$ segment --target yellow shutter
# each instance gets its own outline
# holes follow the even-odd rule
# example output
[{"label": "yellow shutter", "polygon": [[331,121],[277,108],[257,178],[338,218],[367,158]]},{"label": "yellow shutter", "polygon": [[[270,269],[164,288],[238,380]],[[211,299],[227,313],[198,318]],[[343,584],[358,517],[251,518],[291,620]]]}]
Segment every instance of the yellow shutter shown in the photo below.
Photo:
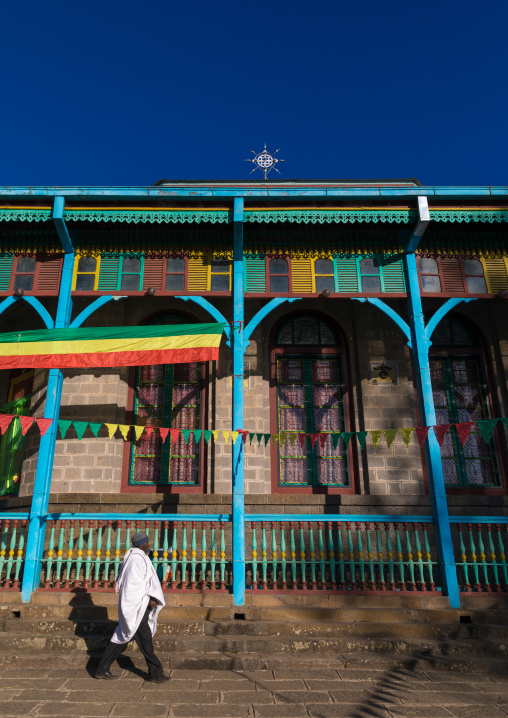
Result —
[{"label": "yellow shutter", "polygon": [[209,287],[209,262],[207,254],[188,258],[188,291],[208,291]]},{"label": "yellow shutter", "polygon": [[310,293],[314,292],[313,287],[312,262],[311,258],[291,258],[292,284],[292,289],[294,293],[301,294]]},{"label": "yellow shutter", "polygon": [[487,287],[487,291],[490,293],[495,294],[502,290],[508,290],[508,258],[490,259],[481,258],[482,264],[483,264]]}]

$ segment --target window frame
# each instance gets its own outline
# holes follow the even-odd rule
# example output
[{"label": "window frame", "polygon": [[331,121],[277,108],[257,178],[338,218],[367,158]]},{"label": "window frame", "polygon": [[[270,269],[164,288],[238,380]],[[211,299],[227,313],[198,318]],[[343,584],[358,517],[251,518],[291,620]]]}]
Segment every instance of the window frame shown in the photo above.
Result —
[{"label": "window frame", "polygon": [[[269,340],[270,362],[270,386],[269,390],[270,404],[270,434],[277,433],[278,420],[277,413],[277,378],[276,374],[277,358],[281,356],[336,356],[340,358],[344,385],[343,397],[344,405],[344,419],[349,431],[355,431],[355,420],[351,390],[349,360],[345,334],[337,323],[331,317],[321,312],[309,311],[304,314],[322,320],[332,327],[341,341],[340,345],[333,346],[325,345],[321,346],[295,345],[276,346],[275,342],[278,331],[287,320],[300,317],[302,312],[292,312],[287,314],[278,321],[272,329]],[[314,486],[310,485],[294,487],[288,486],[279,486],[279,446],[270,441],[271,485],[271,494],[300,494],[304,495],[321,494],[329,495],[342,494],[357,494],[357,450],[355,442],[350,441],[347,451],[348,468],[350,485],[346,487]]]},{"label": "window frame", "polygon": [[[461,256],[457,257],[459,260],[459,265],[465,292],[451,292],[445,289],[444,275],[442,265],[442,258],[440,255],[436,256],[425,256],[417,255],[417,263],[420,291],[422,297],[446,297],[467,296],[483,298],[490,298],[495,297],[495,294],[489,293],[485,266],[480,257],[478,260],[482,266],[483,270],[483,277],[486,287],[486,293],[481,294],[469,292],[467,280],[468,276],[481,276],[479,275],[467,275],[465,272],[464,261],[469,258]],[[428,292],[423,290],[422,276],[439,276],[441,287],[441,292]],[[433,259],[437,262],[438,274],[428,275],[422,275],[420,264],[421,260],[428,258]]]},{"label": "window frame", "polygon": [[[62,267],[63,254],[59,253],[49,254],[42,252],[37,252],[14,256],[11,271],[8,290],[0,292],[0,294],[5,295],[13,294],[15,290],[15,278],[17,273],[16,270],[19,259],[35,258],[35,268],[33,274],[34,278],[33,286],[31,290],[23,289],[24,294],[28,296],[58,296],[60,287]],[[40,270],[43,259],[48,258],[59,259],[58,282],[55,289],[47,290],[38,289]],[[20,273],[28,276],[33,273]]]},{"label": "window frame", "polygon": [[[164,258],[163,273],[163,287],[160,293],[169,296],[174,296],[182,293],[182,291],[187,293],[188,281],[188,254],[173,256],[167,256]],[[173,259],[182,259],[184,262],[184,269],[183,274],[184,278],[184,290],[170,290],[166,289],[166,279],[168,275],[180,276],[182,273],[168,272],[168,262]]]},{"label": "window frame", "polygon": [[[95,272],[78,272],[79,262],[81,258],[87,258],[89,255],[76,253],[73,270],[72,287],[73,292],[77,291],[80,294],[84,294],[93,293],[97,292],[99,278],[101,255],[91,255],[96,261],[96,267]],[[94,290],[76,290],[76,286],[78,274],[94,275]]]},{"label": "window frame", "polygon": [[[265,254],[265,284],[266,294],[272,297],[285,296],[293,296],[292,287],[291,260],[290,255],[271,255]],[[270,261],[277,259],[284,259],[287,263],[287,274],[272,275],[276,277],[287,277],[288,281],[288,292],[272,292],[270,289],[270,281],[271,277],[270,268]],[[250,291],[249,296],[259,296],[259,293],[251,293]]]}]

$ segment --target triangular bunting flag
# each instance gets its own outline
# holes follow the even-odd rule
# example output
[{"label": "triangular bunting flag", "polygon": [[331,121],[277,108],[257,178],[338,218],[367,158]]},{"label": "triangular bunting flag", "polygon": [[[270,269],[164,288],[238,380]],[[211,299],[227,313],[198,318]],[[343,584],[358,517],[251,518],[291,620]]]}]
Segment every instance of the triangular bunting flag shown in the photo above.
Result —
[{"label": "triangular bunting flag", "polygon": [[271,435],[272,434],[266,433],[262,436],[264,436],[265,447],[266,447],[271,437]]},{"label": "triangular bunting flag", "polygon": [[134,428],[135,436],[135,442],[139,441],[146,427],[142,426],[138,426],[136,425],[132,428]]},{"label": "triangular bunting flag", "polygon": [[457,433],[462,444],[463,447],[468,437],[474,422],[463,422],[455,424]]},{"label": "triangular bunting flag", "polygon": [[362,431],[360,432],[356,432],[357,439],[360,446],[360,448],[362,451],[365,447],[367,433],[366,431]]},{"label": "triangular bunting flag", "polygon": [[258,447],[261,443],[262,438],[263,440],[263,434],[261,433],[256,433],[256,437],[258,441]]},{"label": "triangular bunting flag", "polygon": [[407,448],[409,448],[409,446],[411,439],[413,432],[414,434],[415,428],[411,427],[412,428],[407,428],[401,429],[401,432],[403,440]]},{"label": "triangular bunting flag", "polygon": [[341,437],[341,433],[336,432],[332,432],[331,435],[332,445],[334,450],[337,449],[338,443]]},{"label": "triangular bunting flag", "polygon": [[169,432],[170,430],[171,439],[172,443],[176,443],[177,442],[179,438],[180,430],[178,429],[170,429]]},{"label": "triangular bunting flag", "polygon": [[89,426],[96,439],[98,438],[98,434],[102,425],[101,423],[95,423],[89,422]]},{"label": "triangular bunting flag", "polygon": [[51,419],[41,418],[37,418],[36,420],[40,433],[40,437],[44,436],[44,435],[51,424],[53,420]]},{"label": "triangular bunting flag", "polygon": [[256,435],[255,433],[249,432],[249,435],[250,445],[252,445],[252,442]]},{"label": "triangular bunting flag", "polygon": [[501,418],[501,420],[504,425],[507,430],[508,428],[508,418]]},{"label": "triangular bunting flag", "polygon": [[217,430],[212,430],[212,435],[215,443],[217,440],[219,435],[219,431]]},{"label": "triangular bunting flag", "polygon": [[228,443],[229,439],[230,433],[229,431],[222,431],[222,434],[224,438],[225,443]]},{"label": "triangular bunting flag", "polygon": [[438,442],[439,446],[442,446],[444,441],[445,436],[450,427],[450,424],[444,424],[442,425],[437,425],[433,426],[435,436]]},{"label": "triangular bunting flag", "polygon": [[311,444],[312,448],[314,448],[315,444],[319,437],[319,433],[312,433],[310,434]]},{"label": "triangular bunting flag", "polygon": [[118,424],[112,424],[106,423],[105,426],[107,427],[108,433],[109,438],[112,438],[116,432],[117,428],[118,428]]},{"label": "triangular bunting flag", "polygon": [[165,442],[170,431],[170,429],[169,428],[159,427],[159,432],[162,439],[163,443]]},{"label": "triangular bunting flag", "polygon": [[388,448],[390,448],[396,436],[398,430],[396,429],[392,429],[388,430],[384,430],[386,441]]},{"label": "triangular bunting flag", "polygon": [[201,430],[194,430],[194,437],[197,445],[200,442],[203,431]]},{"label": "triangular bunting flag", "polygon": [[279,435],[279,445],[282,447],[285,443],[288,437],[287,432],[280,432]]},{"label": "triangular bunting flag", "polygon": [[300,433],[299,432],[298,437],[302,451],[303,450],[306,443],[307,437],[308,436],[304,433]]},{"label": "triangular bunting flag", "polygon": [[376,450],[379,443],[381,437],[382,431],[374,430],[376,431],[371,431],[369,432],[371,436],[374,447]]},{"label": "triangular bunting flag", "polygon": [[118,427],[124,439],[124,441],[127,441],[128,434],[131,427],[130,425],[125,425],[119,424]]},{"label": "triangular bunting flag", "polygon": [[291,449],[293,447],[295,442],[297,438],[297,434],[292,433],[288,435],[290,436],[289,437]]},{"label": "triangular bunting flag", "polygon": [[245,430],[244,430],[240,433],[242,433],[242,440],[245,446],[248,436],[249,436],[249,432]]},{"label": "triangular bunting flag", "polygon": [[275,445],[279,440],[279,434],[273,434],[272,437],[272,443],[275,447]]},{"label": "triangular bunting flag", "polygon": [[25,436],[28,431],[33,424],[34,420],[34,417],[28,416],[19,416],[20,421],[22,429],[22,435]]},{"label": "triangular bunting flag", "polygon": [[73,421],[73,425],[77,435],[77,437],[80,441],[83,437],[85,432],[87,427],[88,427],[88,422],[82,421]]},{"label": "triangular bunting flag", "polygon": [[62,439],[65,439],[66,434],[72,422],[69,420],[58,420],[58,425],[60,433]]},{"label": "triangular bunting flag", "polygon": [[424,443],[430,428],[431,427],[425,426],[421,426],[423,427],[417,427],[416,426],[415,431],[417,435],[419,443],[421,448],[423,448]]},{"label": "triangular bunting flag", "polygon": [[325,433],[321,432],[319,436],[320,445],[321,449],[324,449],[325,447],[326,441],[328,437],[328,433]]},{"label": "triangular bunting flag", "polygon": [[192,430],[186,429],[182,429],[181,432],[185,441],[186,445],[188,445],[190,437],[191,431]]},{"label": "triangular bunting flag", "polygon": [[497,423],[498,419],[488,419],[484,420],[480,420],[476,422],[479,428],[481,434],[485,442],[485,443],[489,443],[491,439],[492,433]]},{"label": "triangular bunting flag", "polygon": [[0,429],[3,434],[6,430],[7,430],[11,423],[14,417],[13,415],[0,415]]},{"label": "triangular bunting flag", "polygon": [[239,435],[239,432],[237,431],[231,431],[232,442],[234,445]]},{"label": "triangular bunting flag", "polygon": [[353,432],[343,432],[342,435],[344,443],[344,447],[347,451],[349,444],[349,443],[353,435],[354,435]]},{"label": "triangular bunting flag", "polygon": [[204,438],[206,443],[208,444],[212,436],[212,431],[210,430],[204,430],[203,435],[204,433]]}]

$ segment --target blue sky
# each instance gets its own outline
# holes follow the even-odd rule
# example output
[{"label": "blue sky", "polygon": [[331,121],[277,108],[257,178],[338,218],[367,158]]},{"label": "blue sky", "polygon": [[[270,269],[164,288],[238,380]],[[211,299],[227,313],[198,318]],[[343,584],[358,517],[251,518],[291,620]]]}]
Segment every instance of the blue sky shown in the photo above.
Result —
[{"label": "blue sky", "polygon": [[464,0],[317,2],[188,2],[113,0],[27,2],[4,5],[0,33],[3,99],[0,115],[0,185],[148,185],[163,177],[173,179],[247,179],[252,166],[243,161],[267,142],[268,149],[280,148],[282,178],[418,178],[425,184],[493,185],[508,184],[507,1],[499,0],[480,3]]}]

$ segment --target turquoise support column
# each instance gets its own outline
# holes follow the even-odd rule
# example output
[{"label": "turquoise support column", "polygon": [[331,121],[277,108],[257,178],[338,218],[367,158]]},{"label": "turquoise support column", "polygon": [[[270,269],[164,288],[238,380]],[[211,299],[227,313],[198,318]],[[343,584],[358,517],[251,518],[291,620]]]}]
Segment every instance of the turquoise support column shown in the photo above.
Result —
[{"label": "turquoise support column", "polygon": [[[38,458],[29,523],[26,554],[22,586],[22,602],[29,602],[33,591],[39,583],[46,525],[45,516],[48,508],[51,479],[57,430],[57,421],[60,409],[63,378],[62,371],[53,368],[49,372],[44,417],[53,420],[53,422],[40,441]],[[53,211],[53,218],[65,252],[54,328],[66,328],[70,323],[72,308],[71,292],[74,261],[74,251],[63,220],[64,198],[56,196]]]},{"label": "turquoise support column", "polygon": [[[455,563],[442,464],[439,445],[432,429],[425,440],[425,448],[432,506],[434,518],[440,567],[444,593],[448,595],[451,607],[460,608],[460,599],[456,567]],[[408,301],[409,326],[411,337],[411,345],[415,369],[415,377],[423,426],[432,426],[436,424],[436,419],[433,396],[428,352],[430,344],[427,338],[421,299],[415,253],[406,253],[404,257],[404,267],[407,289]]]},{"label": "turquoise support column", "polygon": [[[231,335],[233,358],[233,368],[232,425],[233,430],[244,429],[244,281],[243,238],[244,198],[236,198],[234,202],[234,236],[233,259],[233,322]],[[233,543],[233,588],[234,604],[241,607],[244,603],[245,591],[245,512],[244,489],[244,444],[240,435],[233,445],[232,456],[232,483]]]}]

